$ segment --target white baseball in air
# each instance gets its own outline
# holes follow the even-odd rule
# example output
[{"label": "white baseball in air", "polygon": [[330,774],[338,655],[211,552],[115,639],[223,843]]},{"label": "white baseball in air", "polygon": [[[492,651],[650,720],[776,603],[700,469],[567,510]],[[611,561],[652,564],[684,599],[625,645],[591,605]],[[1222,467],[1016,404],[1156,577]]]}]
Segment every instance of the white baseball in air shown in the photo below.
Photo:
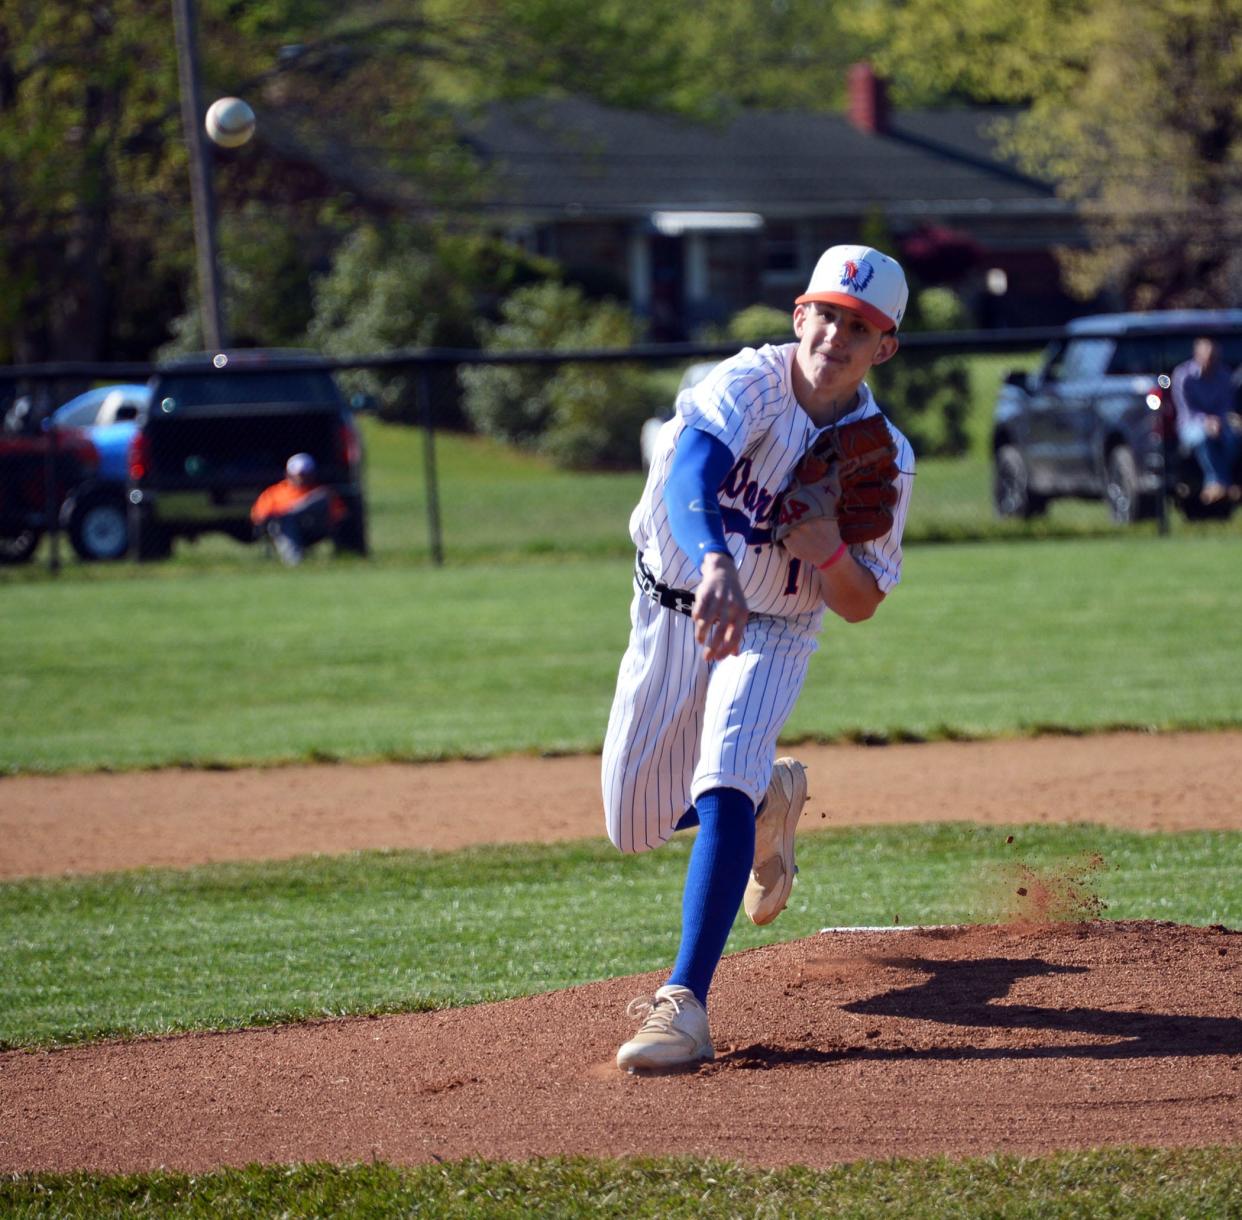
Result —
[{"label": "white baseball in air", "polygon": [[250,139],[255,129],[255,115],[249,104],[237,97],[223,97],[213,102],[207,111],[205,121],[206,132],[213,142],[221,146],[230,148],[242,145]]}]

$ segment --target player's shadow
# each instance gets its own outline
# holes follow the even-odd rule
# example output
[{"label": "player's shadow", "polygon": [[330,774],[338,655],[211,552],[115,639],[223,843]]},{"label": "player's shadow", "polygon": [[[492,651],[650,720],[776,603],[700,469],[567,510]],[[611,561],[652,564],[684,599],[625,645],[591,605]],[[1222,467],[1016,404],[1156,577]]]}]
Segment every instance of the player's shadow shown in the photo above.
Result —
[{"label": "player's shadow", "polygon": [[1049,975],[1089,973],[1086,967],[1056,965],[1037,958],[990,958],[965,961],[868,957],[869,965],[921,971],[929,976],[924,982],[892,989],[867,999],[842,1005],[842,1011],[873,1017],[888,1017],[974,1029],[1024,1030],[1088,1035],[1111,1041],[1046,1045],[972,1045],[968,1041],[931,1047],[868,1045],[832,1048],[748,1046],[731,1053],[740,1066],[768,1067],[786,1063],[831,1062],[847,1059],[889,1060],[1055,1059],[1064,1058],[1112,1059],[1154,1056],[1242,1055],[1242,1019],[1078,1007],[1050,1008],[1027,1004],[999,1003],[1019,979]]}]

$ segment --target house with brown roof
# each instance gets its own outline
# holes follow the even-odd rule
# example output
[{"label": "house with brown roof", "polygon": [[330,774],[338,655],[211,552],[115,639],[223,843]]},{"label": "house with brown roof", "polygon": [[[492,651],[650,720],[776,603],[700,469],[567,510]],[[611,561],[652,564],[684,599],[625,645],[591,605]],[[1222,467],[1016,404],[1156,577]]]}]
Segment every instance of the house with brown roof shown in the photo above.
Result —
[{"label": "house with brown roof", "polygon": [[968,301],[980,325],[1054,325],[1080,309],[1062,291],[1052,247],[1082,242],[1074,210],[1046,183],[1021,172],[1000,151],[998,123],[1007,112],[976,109],[892,111],[880,82],[866,65],[856,65],[850,76],[849,105],[844,113],[746,111],[714,126],[660,114],[615,110],[581,98],[540,99],[495,106],[469,131],[468,141],[490,172],[486,212],[498,232],[562,263],[573,277],[628,301],[650,323],[652,339],[680,339],[755,302],[786,308],[804,285],[818,254],[830,244],[857,240],[870,220],[878,218],[891,233],[907,266],[923,283],[950,283]]}]

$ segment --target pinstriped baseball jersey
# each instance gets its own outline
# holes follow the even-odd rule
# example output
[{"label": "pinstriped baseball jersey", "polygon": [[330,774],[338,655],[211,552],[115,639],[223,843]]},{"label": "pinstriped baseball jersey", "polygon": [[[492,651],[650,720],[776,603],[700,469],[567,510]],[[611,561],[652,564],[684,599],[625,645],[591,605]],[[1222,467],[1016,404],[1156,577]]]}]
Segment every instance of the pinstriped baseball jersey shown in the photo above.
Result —
[{"label": "pinstriped baseball jersey", "polygon": [[[771,543],[771,508],[798,462],[822,432],[798,403],[792,389],[791,368],[797,344],[743,350],[719,365],[705,380],[678,396],[676,417],[660,432],[643,495],[630,520],[630,533],[650,570],[668,586],[693,589],[700,579],[696,564],[680,550],[672,535],[663,494],[678,435],[687,426],[699,428],[723,442],[735,456],[734,466],[719,489],[719,500],[728,543],[751,613],[822,618],[824,607],[814,581],[799,562]],[[892,529],[880,539],[850,548],[854,558],[871,572],[882,592],[887,593],[901,579],[902,539],[913,484],[914,456],[907,439],[889,423],[897,449],[898,493]],[[865,383],[859,387],[859,405],[837,423],[847,423],[881,413]]]},{"label": "pinstriped baseball jersey", "polygon": [[[676,416],[661,431],[642,498],[630,518],[631,535],[648,568],[663,584],[692,589],[699,581],[698,569],[673,540],[663,494],[678,435],[689,425],[718,437],[733,453],[736,462],[718,491],[725,533],[750,610],[739,654],[709,664],[702,659],[691,618],[655,604],[638,591],[631,606],[631,638],[621,665],[602,758],[602,781],[607,829],[614,844],[626,853],[648,850],[667,840],[689,803],[713,788],[733,788],[759,803],[768,785],[778,737],[801,691],[825,609],[815,577],[771,541],[772,505],[799,460],[821,432],[793,395],[790,372],[797,344],[743,350],[678,399]],[[871,572],[884,593],[900,581],[903,533],[913,480],[914,460],[909,443],[891,424],[900,472],[893,528],[880,540],[851,547],[852,556]],[[839,422],[851,422],[879,412],[865,384],[856,409]]]}]

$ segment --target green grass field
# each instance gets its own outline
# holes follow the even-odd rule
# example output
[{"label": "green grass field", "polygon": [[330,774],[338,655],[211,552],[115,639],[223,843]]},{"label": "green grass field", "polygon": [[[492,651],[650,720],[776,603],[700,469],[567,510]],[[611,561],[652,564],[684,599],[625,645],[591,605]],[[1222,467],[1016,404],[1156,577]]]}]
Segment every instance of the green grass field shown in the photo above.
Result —
[{"label": "green grass field", "polygon": [[[0,886],[0,940],[5,986],[0,998],[0,1046],[43,1044],[204,1028],[231,1028],[330,1015],[439,1008],[530,994],[660,968],[675,956],[680,893],[691,838],[684,835],[650,856],[622,856],[602,839],[554,846],[512,845],[449,853],[367,853],[279,862],[216,865],[183,871],[141,870],[98,877],[26,881]],[[1108,917],[1161,919],[1194,924],[1242,925],[1242,833],[1135,834],[1088,826],[985,827],[951,824],[821,831],[800,839],[798,884],[779,924],[760,929],[740,917],[729,943],[730,951],[812,935],[826,925],[992,922],[1014,914],[1013,884],[1020,863],[1042,876],[1084,872],[1082,886],[1105,904]],[[1084,862],[1099,854],[1104,864],[1084,871]]]},{"label": "green grass field", "polygon": [[[504,752],[589,750],[599,747],[628,626],[629,560],[546,559],[525,564],[482,564],[449,568],[329,563],[286,569],[131,573],[15,583],[3,590],[6,630],[0,637],[0,771],[378,758],[421,759]],[[1079,731],[1113,726],[1200,727],[1242,723],[1242,690],[1236,680],[1242,569],[1231,537],[1139,537],[1010,545],[993,543],[910,547],[903,583],[868,624],[829,624],[785,740],[1002,735],[1051,728]]]},{"label": "green grass field", "polygon": [[1066,1220],[1071,1217],[1116,1220],[1173,1217],[1206,1220],[1235,1215],[1242,1206],[1242,1153],[1235,1149],[1078,1151],[1041,1158],[1002,1156],[957,1161],[944,1158],[853,1163],[822,1172],[804,1169],[758,1170],[716,1160],[546,1160],[514,1165],[477,1161],[399,1169],[382,1164],[252,1168],[191,1175],[160,1172],[100,1179],[95,1175],[30,1175],[0,1182],[0,1216],[94,1220],[118,1217],[212,1220],[222,1216],[356,1217],[431,1216],[453,1220],[480,1217],[603,1217],[693,1220],[703,1217],[814,1220],[829,1216],[901,1220],[946,1217],[990,1217],[1008,1220]]},{"label": "green grass field", "polygon": [[[437,438],[448,566],[429,566],[420,433],[368,424],[375,557],[370,563],[319,556],[291,572],[226,539],[181,548],[172,563],[0,571],[0,773],[595,750],[600,742],[626,628],[630,557],[624,524],[642,481],[638,474],[567,474],[474,438]],[[0,884],[0,1045],[19,1046],[475,1002],[660,967],[669,961],[688,841],[645,858],[623,858],[601,841],[450,853],[382,853]],[[1058,505],[1039,527],[992,523],[983,425],[972,416],[973,452],[959,461],[921,463],[903,585],[867,625],[830,625],[785,739],[916,738],[1242,724],[1237,609],[1242,602],[1241,526],[1114,530],[1100,505]],[[1046,1157],[860,1163],[828,1172],[762,1172],[717,1162],[548,1161],[529,1164],[256,1168],[199,1175],[26,1175],[0,1180],[0,1216],[517,1215],[1213,1216],[1242,1213],[1242,1153],[1200,1152],[1107,1151]],[[976,922],[997,918],[1012,861],[1047,868],[1102,852],[1096,888],[1109,916],[1239,925],[1242,834],[1139,835],[1086,827],[1014,827],[945,826],[832,831],[806,836],[795,897],[775,931],[740,923],[729,950],[811,934],[824,923]],[[998,382],[1004,359],[979,374]]]},{"label": "green grass field", "polygon": [[[568,472],[555,469],[545,461],[479,437],[439,431],[433,440],[443,554],[450,565],[495,561],[525,561],[538,556],[608,557],[629,553],[626,521],[644,483],[641,472]],[[1046,518],[1031,522],[997,521],[991,507],[990,433],[993,405],[1004,374],[1014,367],[1030,367],[1037,357],[1030,352],[976,355],[970,358],[971,398],[966,424],[970,452],[958,459],[921,459],[906,537],[911,541],[1014,540],[1035,538],[1155,534],[1154,522],[1118,531],[1102,503],[1054,502]],[[363,419],[373,562],[388,565],[426,564],[431,554],[426,472],[427,442],[423,430]],[[178,541],[173,560],[148,570],[174,579],[183,568],[246,571],[271,565],[261,549],[210,534],[197,542]],[[1231,524],[1190,525],[1174,514],[1169,525],[1174,536],[1242,538],[1242,513]],[[0,585],[45,579],[48,545],[45,541],[32,569],[0,569]],[[66,571],[81,579],[114,577],[117,569],[83,569],[62,539],[61,555]],[[652,373],[668,397],[675,389],[678,370]]]}]

